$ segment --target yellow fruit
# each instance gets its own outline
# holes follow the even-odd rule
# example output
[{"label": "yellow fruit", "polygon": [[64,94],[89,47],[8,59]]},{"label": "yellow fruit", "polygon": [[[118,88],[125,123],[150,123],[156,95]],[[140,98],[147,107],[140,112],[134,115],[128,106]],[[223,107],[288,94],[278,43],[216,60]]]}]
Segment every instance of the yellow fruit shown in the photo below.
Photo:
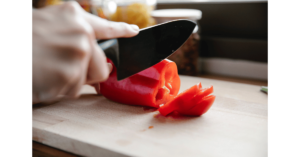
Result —
[{"label": "yellow fruit", "polygon": [[127,23],[131,24],[135,24],[139,26],[141,28],[147,27],[149,22],[150,16],[150,14],[146,5],[139,3],[133,3],[127,7]]},{"label": "yellow fruit", "polygon": [[140,3],[133,3],[125,7],[117,7],[116,12],[110,16],[110,20],[120,22],[125,22],[131,24],[135,24],[139,26],[139,28],[144,28],[150,26],[155,25],[156,22],[155,21],[152,17],[151,19],[150,12],[153,8],[154,10],[154,6],[148,6],[144,4]]}]

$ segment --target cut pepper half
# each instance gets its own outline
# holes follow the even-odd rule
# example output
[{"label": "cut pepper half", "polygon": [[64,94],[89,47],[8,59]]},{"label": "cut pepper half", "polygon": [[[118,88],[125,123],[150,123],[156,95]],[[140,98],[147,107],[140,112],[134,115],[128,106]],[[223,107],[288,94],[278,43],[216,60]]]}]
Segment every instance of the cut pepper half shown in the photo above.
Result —
[{"label": "cut pepper half", "polygon": [[162,104],[166,103],[172,99],[178,94],[180,86],[180,79],[178,75],[176,63],[166,59],[155,65],[132,76],[117,82],[117,77],[116,68],[109,58],[107,61],[113,65],[113,69],[107,81],[100,83],[100,90],[103,96],[113,101],[126,104],[133,105],[137,105],[148,106],[158,108]]},{"label": "cut pepper half", "polygon": [[177,111],[179,114],[191,116],[199,116],[205,113],[206,113],[213,103],[215,99],[215,95],[209,95],[213,92],[213,88],[212,86],[208,88],[202,88],[202,87],[201,83],[199,83],[195,85],[176,96],[174,99],[168,102],[157,110],[164,116],[166,116],[171,113],[175,111]]}]

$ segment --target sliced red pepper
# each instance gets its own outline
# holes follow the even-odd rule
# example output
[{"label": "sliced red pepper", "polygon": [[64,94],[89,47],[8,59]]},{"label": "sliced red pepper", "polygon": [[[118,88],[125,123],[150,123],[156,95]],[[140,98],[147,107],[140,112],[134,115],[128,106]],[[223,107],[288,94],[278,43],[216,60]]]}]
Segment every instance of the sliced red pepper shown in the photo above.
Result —
[{"label": "sliced red pepper", "polygon": [[107,81],[100,84],[100,88],[101,94],[107,98],[116,102],[132,105],[137,105],[148,106],[158,108],[160,105],[165,103],[172,99],[178,94],[180,86],[180,79],[178,75],[176,63],[166,59],[155,65],[132,76],[120,81],[117,81],[116,68],[110,60],[107,61],[113,65],[113,69]]},{"label": "sliced red pepper", "polygon": [[199,116],[205,113],[206,113],[213,103],[215,99],[215,95],[208,95],[213,92],[213,88],[212,86],[208,88],[202,88],[202,87],[201,83],[198,83],[185,91],[176,96],[174,99],[168,102],[157,110],[164,116],[166,116],[171,113],[175,111],[177,111],[179,114],[191,116]]}]

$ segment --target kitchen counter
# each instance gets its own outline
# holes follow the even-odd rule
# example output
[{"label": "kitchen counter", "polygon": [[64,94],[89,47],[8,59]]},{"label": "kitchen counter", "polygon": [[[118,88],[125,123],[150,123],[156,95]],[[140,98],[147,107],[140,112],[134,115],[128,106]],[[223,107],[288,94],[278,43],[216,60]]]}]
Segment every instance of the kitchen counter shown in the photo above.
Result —
[{"label": "kitchen counter", "polygon": [[[78,100],[68,100],[46,105],[35,105],[33,108],[33,142],[33,149],[36,154],[42,152],[49,155],[49,149],[53,152],[61,150],[62,156],[77,156],[74,154],[85,156],[199,156],[253,156],[258,157],[263,156],[267,156],[267,144],[268,98],[267,94],[260,92],[260,86],[216,80],[212,79],[184,76],[180,76],[181,80],[181,87],[180,91],[187,89],[200,81],[203,87],[214,86],[215,103],[207,113],[199,117],[163,117],[156,110],[138,106],[133,106],[116,103],[108,100],[102,96],[95,95],[94,89],[88,86],[84,86],[82,90],[83,95]],[[48,148],[44,145],[52,146]]]}]

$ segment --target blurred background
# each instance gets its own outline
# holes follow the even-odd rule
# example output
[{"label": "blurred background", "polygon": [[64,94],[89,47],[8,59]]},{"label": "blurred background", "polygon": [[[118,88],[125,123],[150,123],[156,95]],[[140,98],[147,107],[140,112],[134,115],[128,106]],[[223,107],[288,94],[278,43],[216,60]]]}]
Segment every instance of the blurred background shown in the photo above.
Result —
[{"label": "blurred background", "polygon": [[[188,19],[197,22],[198,26],[184,45],[172,55],[168,58],[177,64],[179,74],[230,81],[259,85],[267,86],[268,82],[268,6],[267,0],[76,0],[87,12],[112,21],[120,21],[138,25],[140,29],[157,24],[176,19]],[[40,8],[52,5],[58,5],[68,0],[33,0],[33,8]]]}]

